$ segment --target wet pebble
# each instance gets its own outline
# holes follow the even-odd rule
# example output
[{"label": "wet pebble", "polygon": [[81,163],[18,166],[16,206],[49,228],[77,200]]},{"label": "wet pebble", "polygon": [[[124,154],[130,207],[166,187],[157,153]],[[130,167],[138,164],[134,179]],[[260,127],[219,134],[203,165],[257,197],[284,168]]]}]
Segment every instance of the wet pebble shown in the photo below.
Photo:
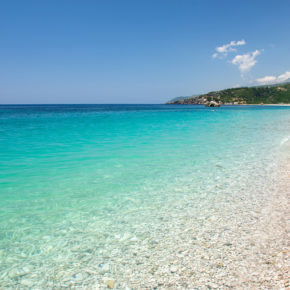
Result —
[{"label": "wet pebble", "polygon": [[20,282],[20,283],[22,286],[31,287],[33,286],[33,282],[27,279],[22,279]]}]

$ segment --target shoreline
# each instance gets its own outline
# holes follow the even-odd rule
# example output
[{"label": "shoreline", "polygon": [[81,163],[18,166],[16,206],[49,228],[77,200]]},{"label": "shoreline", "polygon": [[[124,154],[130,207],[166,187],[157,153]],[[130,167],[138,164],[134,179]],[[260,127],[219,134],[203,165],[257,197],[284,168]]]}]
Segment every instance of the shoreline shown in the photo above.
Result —
[{"label": "shoreline", "polygon": [[289,142],[282,148],[281,157],[277,171],[277,182],[270,201],[264,209],[260,218],[261,219],[260,240],[260,252],[266,254],[268,260],[267,262],[272,268],[268,275],[264,277],[264,281],[270,282],[269,287],[273,287],[281,289],[285,289],[290,286],[289,277],[290,258],[289,253],[290,249],[289,245],[290,219],[290,214],[289,210],[290,204],[290,185],[289,181],[290,173],[290,145]]},{"label": "shoreline", "polygon": [[[276,106],[281,107],[285,106],[286,107],[290,106],[290,104],[286,104],[280,103],[282,104],[220,104],[220,107],[224,107],[224,106],[228,107],[249,106]],[[174,104],[166,103],[163,105],[174,105],[191,106],[205,106],[205,104]],[[216,107],[207,107],[210,108],[218,108]]]},{"label": "shoreline", "polygon": [[[201,216],[184,214],[177,223],[173,220],[179,216],[173,214],[169,228],[169,232],[173,231],[175,236],[175,247],[171,235],[162,238],[163,242],[169,240],[157,255],[159,261],[168,261],[164,264],[159,262],[151,268],[155,271],[151,279],[156,281],[149,286],[165,289],[169,289],[173,287],[206,289],[211,288],[215,289],[220,288],[251,289],[263,288],[268,289],[283,289],[289,287],[289,244],[289,222],[289,197],[290,192],[289,188],[290,157],[289,153],[290,145],[286,143],[288,152],[281,152],[281,159],[276,170],[276,175],[267,186],[271,187],[270,194],[265,194],[266,186],[260,183],[261,188],[256,190],[257,197],[250,196],[245,190],[245,199],[241,202],[238,196],[222,196],[214,197],[215,205],[211,206],[211,201],[206,199],[201,204]],[[135,286],[142,289],[147,287],[150,280],[143,284],[141,280]],[[203,218],[207,215],[203,212],[208,212],[208,221]],[[193,217],[199,221],[190,221]]]},{"label": "shoreline", "polygon": [[290,106],[290,104],[286,104],[280,103],[282,104],[245,104],[233,105],[229,105],[232,106]]},{"label": "shoreline", "polygon": [[290,106],[290,104],[262,104],[265,106]]},{"label": "shoreline", "polygon": [[[100,280],[100,287],[106,287],[106,282],[113,277],[118,289],[145,289],[149,288],[168,289],[176,288],[187,289],[218,289],[223,288],[246,289],[283,289],[289,287],[289,248],[288,244],[289,221],[289,187],[290,157],[288,153],[284,157],[281,151],[281,160],[277,167],[268,169],[267,173],[274,173],[273,177],[268,175],[268,183],[252,187],[251,179],[240,187],[241,197],[235,191],[225,190],[219,195],[198,197],[199,208],[196,208],[196,198],[176,203],[176,209],[166,213],[162,210],[162,206],[157,202],[155,207],[160,208],[159,214],[152,210],[153,220],[157,219],[161,222],[152,228],[139,229],[146,238],[136,244],[129,239],[124,241],[123,248],[130,247],[132,252],[121,253],[114,258],[110,266],[112,270],[109,276],[103,276]],[[120,259],[127,261],[126,265],[116,267],[112,266]],[[150,220],[146,223],[151,224]]]}]

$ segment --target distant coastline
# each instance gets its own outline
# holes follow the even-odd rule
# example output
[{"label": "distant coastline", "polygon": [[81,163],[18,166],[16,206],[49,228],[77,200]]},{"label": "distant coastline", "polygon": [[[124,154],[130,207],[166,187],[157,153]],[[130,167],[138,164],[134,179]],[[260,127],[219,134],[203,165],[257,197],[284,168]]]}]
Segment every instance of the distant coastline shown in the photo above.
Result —
[{"label": "distant coastline", "polygon": [[188,97],[178,97],[173,99],[165,104],[171,104],[178,105],[176,104],[187,105],[209,105],[210,101],[217,105],[215,106],[226,105],[261,105],[290,106],[290,81],[285,83],[266,86],[252,87],[247,87],[233,88],[210,92],[206,94],[199,95],[195,95]]}]

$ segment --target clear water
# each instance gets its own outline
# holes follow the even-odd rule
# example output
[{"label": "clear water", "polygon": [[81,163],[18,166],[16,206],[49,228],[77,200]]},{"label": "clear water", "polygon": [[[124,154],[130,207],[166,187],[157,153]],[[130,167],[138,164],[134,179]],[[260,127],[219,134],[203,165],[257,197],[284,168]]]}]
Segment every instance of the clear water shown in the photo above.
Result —
[{"label": "clear water", "polygon": [[76,274],[93,265],[101,265],[114,256],[114,250],[120,250],[128,237],[141,245],[144,238],[138,228],[147,223],[152,233],[166,217],[183,200],[192,200],[191,208],[198,207],[198,197],[216,195],[228,186],[236,196],[242,193],[234,186],[238,179],[246,181],[255,175],[265,178],[265,168],[276,161],[279,153],[290,134],[290,107],[241,106],[212,109],[196,106],[136,105],[52,105],[36,106],[0,106],[0,286],[15,287],[25,278],[26,286],[34,286],[28,281],[37,281],[39,287],[57,285],[66,281],[66,276],[76,280]]}]

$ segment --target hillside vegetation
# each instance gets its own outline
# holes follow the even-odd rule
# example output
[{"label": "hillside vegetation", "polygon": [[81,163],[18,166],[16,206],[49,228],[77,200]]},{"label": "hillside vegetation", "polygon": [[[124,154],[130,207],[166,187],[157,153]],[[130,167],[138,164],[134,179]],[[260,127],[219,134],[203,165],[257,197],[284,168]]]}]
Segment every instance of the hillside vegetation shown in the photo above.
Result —
[{"label": "hillside vegetation", "polygon": [[209,93],[198,96],[187,97],[179,99],[174,99],[166,104],[204,104],[209,101],[215,101],[220,104],[283,104],[290,104],[290,83],[284,83],[270,86],[250,87],[233,88],[217,91],[209,92]]}]

